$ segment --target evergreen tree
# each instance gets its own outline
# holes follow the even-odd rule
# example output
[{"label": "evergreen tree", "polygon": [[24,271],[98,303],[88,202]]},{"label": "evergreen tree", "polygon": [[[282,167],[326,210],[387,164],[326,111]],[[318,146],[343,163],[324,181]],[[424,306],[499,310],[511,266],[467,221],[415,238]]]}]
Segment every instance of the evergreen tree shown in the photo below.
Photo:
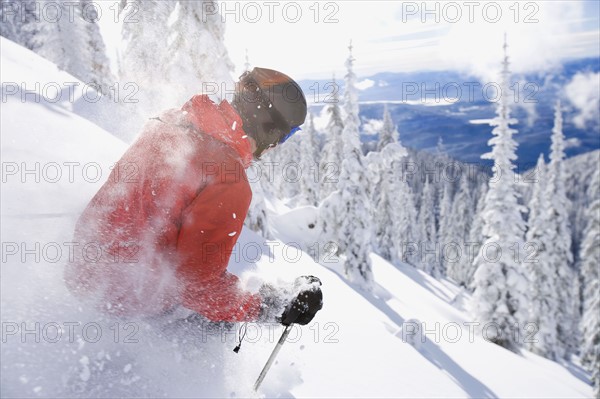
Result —
[{"label": "evergreen tree", "polygon": [[[374,205],[373,209],[375,225],[375,241],[381,256],[396,264],[402,261],[408,262],[409,258],[403,255],[409,243],[414,244],[417,240],[414,230],[416,225],[416,211],[409,186],[401,177],[400,163],[408,153],[398,140],[398,134],[390,135],[390,142],[378,152],[372,152],[368,155],[377,158],[371,162],[375,174],[380,179],[374,194]],[[414,261],[412,254],[409,261]],[[389,125],[393,126],[390,118]]]},{"label": "evergreen tree", "polygon": [[248,168],[247,172],[252,191],[252,200],[244,223],[247,227],[261,235],[266,239],[270,239],[272,235],[270,229],[267,209],[265,199],[265,192],[264,192],[260,181],[266,177],[262,175],[262,171],[259,164],[255,163],[252,167]]},{"label": "evergreen tree", "polygon": [[225,26],[219,13],[207,13],[206,10],[211,6],[218,10],[217,1],[191,1],[179,0],[173,12],[172,24],[169,28],[168,48],[166,53],[167,73],[170,91],[177,93],[177,105],[202,91],[209,92],[216,91],[215,100],[221,100],[226,99],[226,92],[222,90],[223,82],[229,90],[233,92],[233,80],[231,74],[233,70],[233,65],[224,46],[224,36]]},{"label": "evergreen tree", "polygon": [[135,84],[138,90],[136,94],[137,103],[129,105],[129,117],[137,120],[131,123],[137,126],[149,117],[161,112],[165,109],[182,105],[180,99],[172,98],[179,95],[173,87],[169,87],[168,70],[169,61],[167,50],[169,46],[171,27],[169,23],[169,18],[178,2],[169,2],[157,0],[134,0],[121,3],[121,11],[120,20],[124,21],[122,27],[122,48],[120,52],[121,56],[119,62],[119,77],[122,82]]},{"label": "evergreen tree", "polygon": [[529,349],[533,352],[551,359],[556,359],[558,348],[557,334],[558,328],[558,317],[559,309],[557,299],[557,271],[553,268],[557,265],[552,261],[549,251],[553,243],[553,236],[549,230],[550,225],[549,216],[549,200],[546,196],[546,175],[544,159],[541,153],[536,168],[537,176],[529,206],[528,230],[526,236],[528,245],[535,249],[529,263],[526,263],[530,284],[529,322],[534,323],[538,330],[535,341],[529,343]]},{"label": "evergreen tree", "polygon": [[218,10],[216,2],[142,0],[134,0],[122,3],[121,19],[123,23],[122,33],[123,43],[120,62],[120,80],[128,83],[133,82],[137,88],[136,96],[137,102],[129,107],[126,123],[136,127],[149,117],[161,113],[164,109],[180,107],[194,95],[207,94],[216,102],[225,99],[230,100],[234,88],[231,73],[233,66],[224,47],[224,25],[219,14],[206,12],[211,6]]},{"label": "evergreen tree", "polygon": [[583,316],[581,322],[582,337],[581,356],[582,361],[592,373],[592,381],[595,387],[595,396],[600,398],[600,269],[600,171],[596,169],[592,182],[588,190],[588,196],[592,201],[587,210],[588,220],[581,249],[581,275],[584,282],[583,301]]},{"label": "evergreen tree", "polygon": [[439,277],[439,272],[437,240],[437,233],[434,210],[435,204],[435,188],[434,184],[429,182],[429,175],[427,175],[421,198],[418,216],[418,224],[420,228],[419,257],[419,268],[429,274]]},{"label": "evergreen tree", "polygon": [[302,161],[301,144],[302,139],[301,134],[296,134],[289,138],[279,150],[279,162],[281,169],[280,175],[281,175],[279,191],[281,194],[281,198],[286,198],[291,199],[292,204],[297,204],[301,196]]},{"label": "evergreen tree", "polygon": [[[390,260],[392,249],[388,242],[384,245],[382,241],[386,230],[392,229],[389,225],[387,217],[389,216],[388,207],[390,205],[389,196],[393,189],[391,183],[386,180],[394,159],[387,159],[381,152],[387,144],[397,143],[397,139],[393,135],[394,126],[388,111],[387,105],[385,103],[383,113],[383,125],[382,129],[379,133],[379,140],[377,146],[377,151],[372,151],[368,152],[365,158],[368,166],[369,177],[369,192],[371,196],[373,205],[371,208],[372,215],[371,216],[375,223],[373,234],[373,244],[377,252],[386,259]],[[389,154],[394,155],[392,151],[385,151]],[[385,240],[391,239],[388,235]],[[382,219],[387,221],[382,223]]]},{"label": "evergreen tree", "polygon": [[[90,0],[82,0],[71,2],[52,2],[36,1],[27,1],[3,0],[0,9],[2,21],[0,31],[2,35],[35,52],[57,65],[60,69],[65,71],[87,84],[92,84],[104,94],[108,94],[108,86],[115,80],[110,70],[109,60],[106,55],[104,42],[97,23],[98,17],[98,5]],[[42,8],[44,13],[42,19]]]},{"label": "evergreen tree", "polygon": [[483,213],[485,206],[485,199],[488,189],[488,184],[482,184],[479,189],[473,220],[469,233],[469,239],[465,248],[464,257],[468,267],[465,268],[466,272],[466,286],[472,291],[474,290],[473,277],[475,270],[474,261],[475,257],[479,252],[482,246],[484,237],[483,234]]},{"label": "evergreen tree", "polygon": [[474,205],[471,196],[467,175],[461,177],[459,190],[454,199],[448,218],[445,249],[442,252],[446,258],[446,264],[447,276],[451,278],[458,284],[466,287],[469,281],[469,271],[473,261],[469,259],[468,250],[465,244],[469,241],[469,237],[472,225]]},{"label": "evergreen tree", "polygon": [[43,5],[43,2],[35,0],[25,0],[20,3],[21,5],[20,13],[17,32],[18,36],[18,43],[37,53],[37,51],[41,45],[41,40],[39,36],[42,29],[43,20],[42,22],[40,7]]},{"label": "evergreen tree", "polygon": [[558,307],[561,311],[558,323],[558,338],[562,351],[562,356],[568,359],[575,351],[577,343],[577,327],[579,320],[579,313],[578,288],[575,273],[572,268],[571,236],[567,210],[569,205],[565,189],[563,166],[564,155],[564,137],[562,129],[562,116],[559,101],[555,109],[555,119],[551,137],[552,141],[545,196],[549,200],[548,211],[548,220],[549,224],[546,229],[548,236],[548,261],[553,263],[552,268],[556,271]]},{"label": "evergreen tree", "polygon": [[[541,153],[538,158],[535,168],[535,179],[528,208],[529,213],[528,216],[528,232],[530,232],[535,224],[534,222],[541,216],[542,216],[545,210],[541,207],[548,204],[544,202],[546,200],[545,196],[546,170],[546,166],[543,153]],[[528,235],[528,242],[531,235]]]},{"label": "evergreen tree", "polygon": [[398,133],[394,124],[391,117],[387,104],[384,104],[383,120],[383,124],[382,129],[379,134],[379,139],[377,145],[377,151],[382,151],[385,146],[391,143],[394,143],[398,141]]},{"label": "evergreen tree", "polygon": [[333,250],[337,256],[342,255],[344,248],[342,248],[342,232],[341,234],[342,221],[344,217],[342,206],[343,204],[340,191],[336,190],[321,201],[319,205],[318,212],[319,224],[320,228],[319,241],[320,245],[319,252],[323,254],[328,253]]},{"label": "evergreen tree", "polygon": [[34,38],[36,51],[41,56],[56,64],[59,69],[66,71],[84,82],[91,65],[91,60],[85,55],[89,55],[87,39],[88,35],[87,23],[82,17],[82,9],[79,2],[77,6],[71,7],[72,3],[65,3],[55,2],[53,7],[48,7],[47,16],[50,20],[41,23],[40,28]]},{"label": "evergreen tree", "polygon": [[20,23],[19,12],[20,4],[13,0],[0,0],[0,36],[21,44],[19,38]]},{"label": "evergreen tree", "polygon": [[[397,198],[396,205],[401,204],[398,214],[398,219],[396,233],[394,240],[396,247],[396,252],[399,252],[401,262],[409,263],[414,266],[419,266],[420,258],[420,254],[418,249],[419,245],[422,240],[417,222],[417,211],[413,193],[410,184],[399,179],[397,189]],[[398,165],[394,169],[398,171]]]},{"label": "evergreen tree", "polygon": [[269,151],[260,157],[260,161],[256,165],[260,165],[262,178],[261,179],[261,185],[264,192],[269,194],[275,198],[279,198],[279,178],[281,175],[281,169],[279,165],[279,159],[280,151],[283,147],[273,151]]},{"label": "evergreen tree", "polygon": [[500,99],[497,108],[497,116],[492,123],[495,127],[491,133],[495,136],[487,142],[492,148],[491,152],[483,155],[482,159],[490,159],[494,161],[495,176],[490,180],[483,213],[483,234],[486,240],[474,261],[476,269],[474,276],[474,292],[472,298],[472,310],[477,320],[482,323],[496,323],[499,329],[497,335],[486,337],[491,341],[508,349],[516,349],[518,343],[515,339],[512,329],[517,322],[523,324],[527,318],[527,301],[526,292],[528,284],[527,278],[519,259],[515,257],[513,249],[515,245],[523,246],[524,223],[522,215],[524,209],[518,202],[519,196],[513,176],[517,145],[512,136],[516,131],[509,126],[517,122],[510,117],[509,88],[510,71],[505,42],[505,52],[502,75]]},{"label": "evergreen tree", "polygon": [[301,193],[302,197],[300,201],[302,204],[313,205],[318,205],[318,197],[319,183],[317,178],[318,172],[318,165],[317,160],[318,152],[316,138],[316,131],[314,127],[313,113],[309,113],[303,130],[301,134],[300,142],[301,156]]},{"label": "evergreen tree", "polygon": [[344,267],[345,272],[349,280],[357,283],[366,290],[371,290],[373,281],[370,257],[371,248],[370,203],[366,190],[369,184],[366,173],[366,165],[362,153],[359,135],[359,114],[357,90],[355,86],[356,76],[353,71],[352,43],[349,47],[350,53],[345,65],[348,71],[345,78],[344,106],[346,117],[342,133],[344,154],[338,186],[342,203],[341,209],[343,216],[340,232],[340,243],[346,256]]},{"label": "evergreen tree", "polygon": [[80,5],[82,12],[82,16],[86,24],[87,35],[86,60],[85,59],[86,67],[84,73],[80,78],[86,83],[92,85],[100,92],[105,95],[111,94],[108,88],[116,80],[110,69],[110,63],[106,53],[106,47],[99,28],[98,21],[100,17],[97,12],[97,5],[91,0],[81,0]]},{"label": "evergreen tree", "polygon": [[[320,199],[323,200],[336,189],[341,167],[343,150],[342,133],[344,127],[337,89],[334,89],[332,101],[327,107],[327,112],[329,115],[329,120],[325,132],[325,142],[323,148],[322,155],[319,167],[320,189]],[[332,81],[335,83],[335,76]]]},{"label": "evergreen tree", "polygon": [[41,41],[38,35],[42,26],[41,7],[45,4],[41,1],[35,0],[23,0],[19,1],[11,0],[0,0],[0,35],[21,45],[33,51],[37,51]]},{"label": "evergreen tree", "polygon": [[386,259],[396,262],[400,260],[402,255],[402,242],[397,240],[397,228],[404,228],[397,225],[392,215],[400,217],[398,210],[399,197],[405,194],[401,192],[409,189],[399,186],[401,182],[396,181],[400,176],[400,167],[399,163],[406,154],[406,150],[399,144],[397,131],[391,118],[387,104],[385,104],[383,111],[383,125],[379,135],[379,140],[377,144],[377,151],[372,151],[367,154],[367,159],[369,175],[369,193],[372,199],[371,216],[375,223],[373,238],[373,244],[380,255]]},{"label": "evergreen tree", "polygon": [[439,247],[440,257],[439,261],[440,267],[440,273],[446,274],[447,263],[442,255],[444,254],[443,250],[445,245],[452,242],[451,231],[452,203],[452,183],[446,179],[442,179],[443,193],[440,203],[440,206],[437,241]]}]

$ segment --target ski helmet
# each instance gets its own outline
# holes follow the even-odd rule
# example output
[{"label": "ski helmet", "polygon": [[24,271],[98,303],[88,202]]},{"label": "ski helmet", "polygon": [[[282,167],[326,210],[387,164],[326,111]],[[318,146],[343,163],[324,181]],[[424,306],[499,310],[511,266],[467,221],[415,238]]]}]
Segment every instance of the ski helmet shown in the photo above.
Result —
[{"label": "ski helmet", "polygon": [[257,67],[241,75],[233,102],[242,119],[245,132],[256,141],[257,148],[254,154],[257,159],[264,150],[284,142],[295,133],[304,122],[307,114],[307,103],[301,88],[293,79],[283,73],[269,69]]}]

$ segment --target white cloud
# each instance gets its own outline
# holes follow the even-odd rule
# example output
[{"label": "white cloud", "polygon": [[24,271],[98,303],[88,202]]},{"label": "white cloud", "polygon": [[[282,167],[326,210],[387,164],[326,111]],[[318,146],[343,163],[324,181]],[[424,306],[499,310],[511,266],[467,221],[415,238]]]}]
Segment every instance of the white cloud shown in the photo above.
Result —
[{"label": "white cloud", "polygon": [[367,120],[363,122],[362,129],[363,132],[370,135],[378,135],[381,130],[383,127],[383,120],[373,119],[367,119]]},{"label": "white cloud", "polygon": [[522,100],[516,103],[517,108],[521,108],[526,112],[527,116],[525,122],[528,127],[532,127],[535,122],[538,118],[539,115],[538,115],[536,107],[536,103],[532,102],[526,102]]},{"label": "white cloud", "polygon": [[[570,57],[585,56],[590,43],[577,40],[582,35],[589,39],[587,33],[578,32],[580,25],[572,22],[581,20],[584,16],[584,3],[569,1],[548,1],[527,3],[501,2],[492,2],[502,7],[502,17],[496,24],[486,21],[481,10],[475,16],[474,23],[462,22],[453,25],[450,30],[442,39],[439,48],[439,55],[446,65],[469,72],[488,82],[497,80],[502,54],[502,46],[505,32],[508,40],[508,52],[513,72],[522,72],[546,70],[554,67],[563,60]],[[596,28],[595,33],[596,48],[598,45],[598,33]],[[534,20],[530,23],[524,22],[528,17]],[[520,5],[515,9],[515,3]],[[519,14],[514,12],[519,8]]]},{"label": "white cloud", "polygon": [[600,73],[584,73],[580,72],[575,75],[565,88],[565,93],[568,100],[579,112],[573,119],[574,124],[580,128],[585,128],[590,122],[598,126],[600,117]]},{"label": "white cloud", "polygon": [[322,107],[319,113],[315,113],[315,109],[309,109],[309,112],[313,113],[313,121],[315,129],[319,132],[325,131],[327,125],[329,121],[329,114],[327,111],[327,107],[325,106],[323,107]]},{"label": "white cloud", "polygon": [[[452,2],[461,6],[462,16],[457,23],[448,22],[453,13],[444,9],[448,3],[438,2],[414,2],[418,7],[432,9],[437,3],[441,16],[421,13],[403,21],[403,6],[409,2],[373,1],[339,1],[320,4],[319,22],[315,22],[313,2],[296,2],[302,7],[302,18],[297,24],[283,21],[281,12],[286,3],[282,2],[272,23],[267,22],[265,14],[259,23],[237,22],[227,15],[226,41],[231,57],[239,69],[243,66],[245,47],[249,50],[250,62],[254,65],[279,69],[297,78],[329,78],[334,71],[339,77],[345,74],[344,61],[347,57],[348,40],[353,39],[356,74],[363,76],[384,71],[401,72],[405,71],[458,69],[472,72],[485,79],[496,79],[502,52],[503,32],[508,34],[512,67],[517,72],[543,69],[557,64],[566,58],[597,56],[599,47],[597,17],[590,15],[584,1],[564,1],[516,2],[480,1],[473,12],[474,22],[469,22],[467,2]],[[500,5],[503,17],[496,23],[487,21],[483,11],[489,4]],[[336,23],[323,23],[325,15],[335,11]],[[486,16],[493,16],[493,9],[488,7]],[[538,22],[528,23],[524,20],[528,17]],[[325,4],[335,4],[335,8],[330,6],[325,11]]]},{"label": "white cloud", "polygon": [[[584,1],[561,1],[519,2],[519,22],[514,24],[514,1],[477,2],[473,24],[468,21],[466,2],[435,2],[365,1],[340,1],[333,2],[275,2],[273,21],[269,21],[269,2],[254,2],[222,1],[218,3],[226,24],[225,41],[230,56],[236,67],[232,77],[240,76],[244,65],[246,48],[252,65],[278,69],[297,79],[310,78],[330,78],[333,72],[340,77],[346,73],[344,62],[348,54],[348,41],[353,38],[356,74],[363,76],[385,71],[396,72],[460,69],[476,73],[481,78],[496,79],[499,65],[503,32],[508,32],[512,68],[518,72],[551,66],[566,58],[598,56],[600,46],[598,26],[598,18]],[[100,26],[114,71],[117,67],[117,55],[121,45],[121,23],[115,23],[111,2],[99,2],[102,12]],[[462,17],[458,23],[450,23],[442,18],[437,23],[435,15],[417,14],[403,21],[403,7],[409,3],[430,9],[437,3],[441,13],[451,16],[451,12],[443,9],[450,3],[458,4],[462,10]],[[489,3],[501,4],[503,18],[497,23],[485,22],[482,10]],[[287,21],[283,10],[288,7],[288,16],[293,16],[296,8],[301,8],[301,17],[298,22]],[[525,23],[524,19],[535,10],[526,4],[534,4],[540,8],[534,15],[538,23]],[[258,21],[250,20],[257,6],[262,14]]]},{"label": "white cloud", "polygon": [[493,120],[491,119],[472,119],[474,120],[469,120],[469,123],[474,124],[491,124]]},{"label": "white cloud", "polygon": [[447,106],[455,104],[460,99],[458,98],[448,97],[450,98],[438,99],[430,98],[419,100],[377,100],[359,101],[359,105],[366,104],[399,104],[412,105],[433,107],[438,106]]},{"label": "white cloud", "polygon": [[565,144],[564,148],[566,149],[569,148],[573,148],[580,147],[581,145],[581,140],[578,138],[570,138],[566,140],[565,139]]},{"label": "white cloud", "polygon": [[375,82],[373,80],[369,79],[365,79],[355,84],[355,87],[360,90],[365,90],[369,88],[374,86]]}]

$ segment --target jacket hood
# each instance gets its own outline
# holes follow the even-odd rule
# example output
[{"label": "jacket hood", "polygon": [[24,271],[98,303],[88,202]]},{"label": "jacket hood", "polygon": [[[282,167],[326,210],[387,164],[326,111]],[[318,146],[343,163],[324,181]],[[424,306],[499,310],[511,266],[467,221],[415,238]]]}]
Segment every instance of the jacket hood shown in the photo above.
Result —
[{"label": "jacket hood", "polygon": [[253,156],[250,143],[247,135],[243,129],[242,119],[230,103],[224,100],[218,105],[213,102],[207,95],[197,95],[193,97],[182,107],[182,111],[187,112],[186,116],[191,123],[201,132],[210,136],[224,143],[235,150],[239,155],[244,167],[247,168],[253,160]]}]

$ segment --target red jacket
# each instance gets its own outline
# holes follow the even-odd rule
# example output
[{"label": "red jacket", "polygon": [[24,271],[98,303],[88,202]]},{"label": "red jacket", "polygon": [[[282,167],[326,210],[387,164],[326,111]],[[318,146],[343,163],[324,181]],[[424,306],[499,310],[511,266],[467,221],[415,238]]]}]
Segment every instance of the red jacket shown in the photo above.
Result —
[{"label": "red jacket", "polygon": [[83,212],[76,225],[74,259],[66,267],[65,280],[72,292],[81,297],[92,299],[99,309],[118,315],[147,315],[160,313],[179,303],[215,321],[240,321],[257,319],[261,302],[260,297],[239,290],[237,277],[226,271],[230,255],[239,236],[251,201],[251,190],[244,170],[252,160],[251,147],[243,130],[240,117],[229,103],[224,101],[217,105],[206,96],[195,96],[179,110],[171,110],[149,122],[138,139],[125,153],[104,184]]}]

